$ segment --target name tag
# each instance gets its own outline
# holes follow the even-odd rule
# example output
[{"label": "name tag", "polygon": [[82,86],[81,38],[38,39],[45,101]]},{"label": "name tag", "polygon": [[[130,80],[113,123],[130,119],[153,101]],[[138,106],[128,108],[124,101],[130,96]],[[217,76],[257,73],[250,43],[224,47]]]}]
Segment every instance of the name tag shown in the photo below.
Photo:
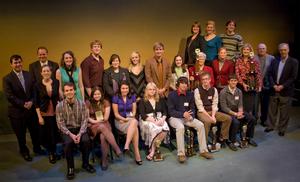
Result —
[{"label": "name tag", "polygon": [[187,103],[186,101],[184,104],[185,107],[188,107],[189,105],[188,101]]},{"label": "name tag", "polygon": [[214,98],[212,96],[208,96],[208,100],[212,100]]},{"label": "name tag", "polygon": [[239,96],[235,96],[235,100],[239,100]]}]

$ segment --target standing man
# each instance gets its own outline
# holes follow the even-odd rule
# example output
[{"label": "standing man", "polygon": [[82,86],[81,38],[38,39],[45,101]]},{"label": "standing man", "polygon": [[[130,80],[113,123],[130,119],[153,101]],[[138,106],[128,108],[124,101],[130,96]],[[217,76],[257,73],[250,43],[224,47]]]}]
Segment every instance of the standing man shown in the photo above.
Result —
[{"label": "standing man", "polygon": [[27,161],[32,161],[32,157],[30,155],[29,150],[26,145],[26,129],[28,128],[31,138],[33,146],[33,151],[40,154],[41,150],[38,139],[38,127],[37,120],[33,118],[35,114],[35,110],[33,106],[33,81],[28,71],[22,71],[22,63],[23,61],[20,55],[12,55],[10,58],[10,63],[12,70],[10,73],[3,78],[3,89],[6,97],[8,101],[8,116],[10,120],[13,129],[17,137],[18,142],[19,146],[19,151],[23,158]]},{"label": "standing man", "polygon": [[257,119],[259,117],[257,117],[259,102],[260,104],[260,110],[261,116],[260,114],[261,125],[265,127],[267,118],[269,102],[270,89],[270,85],[268,75],[267,76],[268,70],[273,60],[275,59],[274,56],[268,54],[267,51],[267,46],[263,43],[259,43],[257,49],[257,55],[255,56],[255,60],[258,60],[260,64],[260,68],[263,82],[262,91],[258,93],[258,97],[256,98],[255,115]]},{"label": "standing man", "polygon": [[236,23],[234,20],[230,20],[226,22],[226,30],[224,34],[220,34],[221,40],[222,38],[222,43],[223,47],[225,47],[227,51],[227,59],[229,59],[233,61],[235,61],[235,58],[238,57],[242,46],[243,46],[243,37],[235,32],[236,27]]},{"label": "standing man", "polygon": [[194,96],[192,92],[188,91],[188,78],[183,76],[178,78],[176,85],[178,89],[169,93],[167,105],[170,117],[169,122],[172,127],[176,129],[177,153],[178,157],[178,161],[181,163],[185,162],[186,159],[185,155],[184,140],[184,134],[185,130],[184,125],[195,128],[197,132],[199,147],[199,155],[207,159],[212,159],[213,157],[208,151],[207,147],[207,143],[205,135],[205,130],[203,125],[200,121],[195,118],[195,111],[196,113],[194,102]]},{"label": "standing man", "polygon": [[230,127],[230,131],[229,138],[231,142],[230,142],[229,147],[231,150],[236,151],[237,147],[233,144],[236,142],[236,136],[238,132],[242,125],[247,125],[246,139],[247,139],[249,144],[256,147],[257,143],[253,140],[255,124],[255,118],[250,114],[246,112],[244,112],[243,107],[242,92],[237,86],[238,81],[236,75],[232,74],[233,75],[229,75],[228,84],[225,88],[221,90],[220,95],[220,102],[221,110],[232,117],[232,122]]},{"label": "standing man", "polygon": [[94,41],[90,43],[91,54],[87,57],[85,58],[81,64],[81,65],[83,84],[85,88],[86,93],[88,97],[87,98],[91,97],[91,88],[98,86],[98,87],[103,88],[102,85],[103,74],[104,68],[104,61],[100,55],[100,51],[102,50],[102,43],[98,40],[94,40]]},{"label": "standing man", "polygon": [[[50,60],[48,60],[48,49],[45,47],[41,47],[43,46],[39,47],[38,46],[37,53],[38,60],[34,62],[29,65],[29,71],[33,79],[34,83],[39,82],[42,80],[41,73],[41,67],[45,65],[49,65],[51,69],[52,73],[55,73],[56,71],[59,67],[57,63]],[[52,74],[52,79],[56,79],[55,76],[55,74]]]},{"label": "standing man", "polygon": [[154,55],[154,57],[147,60],[145,66],[145,70],[146,80],[148,83],[153,82],[157,85],[158,89],[158,94],[159,92],[160,97],[167,97],[170,83],[170,80],[172,76],[170,64],[169,64],[168,60],[163,57],[164,49],[164,45],[160,42],[156,42],[153,47]]},{"label": "standing man", "polygon": [[228,115],[220,112],[218,112],[218,92],[216,88],[215,87],[211,87],[211,77],[209,73],[207,72],[203,72],[200,76],[202,85],[195,89],[194,93],[195,101],[198,111],[197,115],[199,120],[203,122],[204,124],[206,135],[206,139],[208,136],[208,134],[210,130],[211,124],[216,124],[216,122],[222,122],[221,129],[219,140],[223,147],[225,147],[225,143],[226,141],[228,145],[230,144],[228,139],[229,137],[229,131],[231,123],[231,116]]},{"label": "standing man", "polygon": [[73,83],[69,82],[64,85],[63,90],[65,99],[57,104],[56,109],[56,118],[58,127],[62,134],[64,145],[64,149],[66,157],[68,170],[66,175],[67,179],[72,179],[75,177],[74,170],[74,156],[73,150],[76,144],[79,144],[81,149],[82,155],[82,168],[86,170],[86,171],[90,173],[96,172],[92,165],[89,164],[89,154],[91,146],[89,137],[87,133],[87,124],[89,116],[89,112],[84,103],[84,101],[78,100],[75,96],[75,87]]},{"label": "standing man", "polygon": [[297,78],[298,70],[298,60],[289,56],[289,45],[286,43],[282,43],[278,45],[280,56],[278,60],[274,60],[271,64],[269,72],[269,76],[271,92],[269,109],[268,118],[269,116],[269,121],[265,130],[265,132],[270,132],[274,130],[277,119],[279,113],[278,134],[280,136],[284,136],[286,130],[288,126],[289,119],[289,115],[288,111],[289,107],[290,99],[293,95],[294,89],[294,83]]}]

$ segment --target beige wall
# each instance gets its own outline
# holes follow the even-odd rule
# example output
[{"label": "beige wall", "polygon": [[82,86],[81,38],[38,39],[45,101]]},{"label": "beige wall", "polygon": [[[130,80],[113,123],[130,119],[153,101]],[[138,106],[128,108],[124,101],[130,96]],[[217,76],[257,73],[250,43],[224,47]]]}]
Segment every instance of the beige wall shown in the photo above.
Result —
[{"label": "beige wall", "polygon": [[[1,78],[10,71],[9,58],[12,54],[18,53],[24,58],[24,68],[28,70],[28,65],[36,59],[36,48],[41,45],[48,47],[49,51],[49,59],[59,62],[61,53],[67,50],[74,51],[79,63],[89,54],[89,44],[91,40],[98,39],[102,41],[104,46],[102,54],[107,68],[110,55],[114,53],[121,55],[122,66],[127,66],[130,53],[134,50],[140,51],[143,61],[152,56],[152,44],[158,40],[165,44],[165,56],[171,61],[176,53],[182,53],[185,39],[189,34],[191,23],[195,20],[199,20],[203,29],[206,21],[211,19],[216,21],[217,33],[224,32],[225,23],[229,18],[237,21],[238,31],[244,38],[248,42],[255,46],[260,42],[265,42],[269,47],[270,52],[275,52],[278,42],[292,42],[294,38],[293,25],[287,12],[283,10],[282,5],[270,0],[263,1],[255,0],[246,7],[244,1],[224,1],[210,0],[209,2],[200,0],[172,1],[152,0],[154,1],[106,0],[102,1],[90,0],[88,4],[83,1],[68,1],[73,3],[68,5],[67,1],[54,1],[50,3],[41,2],[31,3],[27,1],[16,3],[9,1],[0,6],[0,59],[1,63],[0,74]],[[0,90],[2,88],[2,80]]]}]

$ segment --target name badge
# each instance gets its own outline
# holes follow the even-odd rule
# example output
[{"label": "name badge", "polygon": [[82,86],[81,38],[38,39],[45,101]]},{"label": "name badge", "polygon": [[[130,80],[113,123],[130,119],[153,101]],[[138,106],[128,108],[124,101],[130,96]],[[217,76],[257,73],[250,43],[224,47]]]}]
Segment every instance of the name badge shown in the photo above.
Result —
[{"label": "name badge", "polygon": [[212,96],[208,96],[208,100],[212,100],[214,98]]},{"label": "name badge", "polygon": [[239,96],[235,96],[235,100],[239,100]]},{"label": "name badge", "polygon": [[189,105],[188,101],[187,103],[186,101],[184,104],[185,107],[188,107]]}]

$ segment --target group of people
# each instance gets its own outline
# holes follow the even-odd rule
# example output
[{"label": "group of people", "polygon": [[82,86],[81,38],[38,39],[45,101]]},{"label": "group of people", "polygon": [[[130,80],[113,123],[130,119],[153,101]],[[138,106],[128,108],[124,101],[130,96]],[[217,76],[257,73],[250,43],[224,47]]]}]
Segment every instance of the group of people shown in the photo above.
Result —
[{"label": "group of people", "polygon": [[[72,51],[67,51],[62,54],[60,65],[48,59],[48,51],[46,47],[38,47],[37,52],[38,60],[30,64],[28,73],[22,69],[22,57],[18,55],[11,55],[10,62],[12,71],[3,78],[3,88],[9,104],[8,109],[8,115],[18,140],[20,153],[26,161],[33,161],[26,143],[26,129],[28,128],[31,136],[34,154],[43,154],[42,146],[47,150],[50,163],[57,163],[56,144],[61,140],[64,145],[64,153],[67,163],[67,178],[72,180],[75,176],[74,171],[74,147],[79,144],[82,154],[82,168],[91,173],[95,172],[94,167],[89,164],[89,154],[91,150],[91,140],[99,139],[102,151],[101,164],[101,169],[105,171],[108,167],[108,154],[110,145],[117,157],[122,158],[124,154],[130,154],[130,143],[132,146],[136,165],[142,165],[139,147],[140,138],[148,148],[147,160],[153,160],[156,148],[163,142],[169,143],[170,129],[175,129],[178,161],[182,163],[186,161],[185,140],[185,126],[194,128],[197,135],[199,156],[212,160],[213,156],[208,150],[209,134],[212,126],[218,126],[220,131],[217,137],[218,142],[234,151],[238,150],[238,140],[237,135],[243,126],[247,126],[246,139],[250,145],[258,146],[254,139],[255,125],[258,119],[257,103],[260,103],[260,118],[262,126],[267,126],[265,132],[272,132],[275,128],[277,114],[280,115],[278,128],[280,136],[284,136],[289,121],[288,106],[298,71],[298,60],[289,56],[289,44],[283,43],[278,46],[280,55],[278,59],[268,54],[266,45],[262,43],[258,45],[257,56],[249,43],[244,44],[241,36],[235,33],[236,23],[231,20],[226,23],[226,32],[219,36],[215,34],[215,24],[212,20],[206,23],[206,34],[202,36],[199,22],[195,22],[191,29],[192,35],[187,38],[185,56],[175,55],[172,65],[164,56],[164,45],[158,41],[153,45],[154,56],[146,61],[145,65],[141,65],[141,54],[136,51],[132,52],[128,69],[120,66],[121,58],[116,54],[111,55],[109,62],[110,67],[104,70],[104,61],[100,55],[102,44],[98,39],[90,43],[91,54],[82,61],[80,67],[76,65],[76,59]],[[123,151],[115,139],[115,134],[124,134],[126,138]]]}]

